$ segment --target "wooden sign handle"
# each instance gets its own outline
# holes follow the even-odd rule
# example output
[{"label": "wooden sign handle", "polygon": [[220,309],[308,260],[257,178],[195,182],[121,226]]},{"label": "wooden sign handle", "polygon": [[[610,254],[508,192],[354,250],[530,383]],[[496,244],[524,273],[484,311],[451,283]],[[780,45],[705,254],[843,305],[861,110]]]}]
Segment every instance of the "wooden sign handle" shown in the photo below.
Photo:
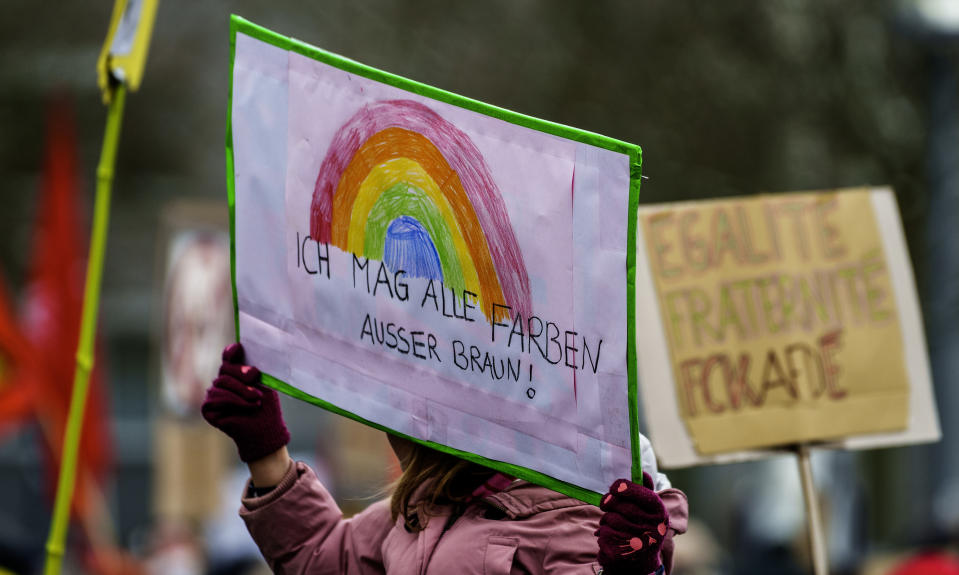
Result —
[{"label": "wooden sign handle", "polygon": [[798,460],[802,486],[807,514],[807,523],[810,541],[812,561],[815,575],[828,575],[828,560],[824,534],[817,494],[815,488],[811,466],[809,446],[801,443],[797,448]]}]

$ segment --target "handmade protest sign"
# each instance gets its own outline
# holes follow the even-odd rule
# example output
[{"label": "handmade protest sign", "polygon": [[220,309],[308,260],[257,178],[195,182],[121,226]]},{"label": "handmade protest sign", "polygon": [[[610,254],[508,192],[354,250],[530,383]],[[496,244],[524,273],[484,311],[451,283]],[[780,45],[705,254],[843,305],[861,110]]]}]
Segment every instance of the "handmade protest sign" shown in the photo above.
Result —
[{"label": "handmade protest sign", "polygon": [[616,478],[640,472],[635,403],[635,355],[631,336],[631,275],[641,152],[636,146],[509,112],[379,71],[275,34],[234,16],[231,128],[228,138],[238,336],[271,385],[338,412],[592,501]]},{"label": "handmade protest sign", "polygon": [[[929,426],[910,419],[912,411],[935,423],[927,368],[905,334],[919,331],[914,290],[898,222],[888,225],[889,215],[898,219],[891,191],[860,189],[837,192],[797,193],[644,207],[640,212],[640,292],[640,315],[648,319],[639,336],[643,382],[658,390],[644,389],[644,400],[658,406],[649,416],[653,438],[677,435],[661,451],[665,460],[684,463],[708,456],[767,447],[864,436],[884,432],[893,436]],[[657,358],[656,350],[669,351]]]}]

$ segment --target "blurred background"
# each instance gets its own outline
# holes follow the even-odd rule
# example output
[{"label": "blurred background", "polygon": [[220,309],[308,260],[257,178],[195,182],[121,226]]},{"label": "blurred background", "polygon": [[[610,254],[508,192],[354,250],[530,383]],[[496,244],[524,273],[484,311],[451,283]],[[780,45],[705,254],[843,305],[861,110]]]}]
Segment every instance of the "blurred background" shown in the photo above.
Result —
[{"label": "blurred background", "polygon": [[[932,573],[930,553],[954,553],[959,539],[959,426],[951,411],[959,408],[959,65],[959,0],[744,0],[739,2],[490,0],[483,2],[353,0],[252,2],[161,0],[142,88],[128,98],[120,146],[102,296],[97,380],[88,411],[80,492],[70,533],[69,573],[244,573],[265,569],[236,512],[245,475],[230,444],[199,421],[196,408],[231,331],[224,146],[230,73],[228,19],[230,13],[361,62],[496,105],[640,144],[645,152],[641,203],[876,184],[895,187],[922,302],[944,439],[937,444],[853,453],[819,453],[812,462],[823,497],[833,573]],[[105,115],[96,84],[95,63],[109,23],[112,2],[3,0],[0,14],[0,572],[35,573],[42,563],[56,474],[57,450],[72,377],[79,306],[96,170]],[[694,527],[677,542],[677,574],[810,572],[798,472],[793,458],[785,457],[761,462],[671,471],[671,478],[690,498]],[[383,435],[294,400],[283,399],[295,456],[312,462],[350,513],[380,496],[397,470]]]}]

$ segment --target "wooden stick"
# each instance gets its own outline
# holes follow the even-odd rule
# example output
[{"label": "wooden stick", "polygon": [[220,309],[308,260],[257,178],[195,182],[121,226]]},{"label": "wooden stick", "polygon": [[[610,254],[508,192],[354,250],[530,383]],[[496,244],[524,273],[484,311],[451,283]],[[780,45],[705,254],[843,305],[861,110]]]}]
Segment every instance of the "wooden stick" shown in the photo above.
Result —
[{"label": "wooden stick", "polygon": [[815,575],[828,575],[828,559],[818,499],[814,483],[808,445],[800,444],[797,449],[799,466],[804,497],[807,514],[807,522],[809,533],[812,559]]}]

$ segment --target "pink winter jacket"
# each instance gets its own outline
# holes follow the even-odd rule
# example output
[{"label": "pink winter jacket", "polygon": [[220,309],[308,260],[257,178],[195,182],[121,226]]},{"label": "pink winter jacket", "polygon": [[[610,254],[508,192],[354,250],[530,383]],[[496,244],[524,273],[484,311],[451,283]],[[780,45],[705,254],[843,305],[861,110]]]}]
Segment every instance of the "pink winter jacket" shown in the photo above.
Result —
[{"label": "pink winter jacket", "polygon": [[[449,524],[449,513],[431,516],[423,531],[410,533],[401,518],[391,521],[388,500],[378,501],[351,519],[344,519],[336,503],[308,466],[299,462],[291,466],[281,483],[271,492],[258,498],[244,498],[240,514],[271,568],[279,574],[419,575],[484,574],[594,574],[600,570],[595,558],[599,547],[594,534],[602,513],[597,507],[525,481],[514,481],[509,487],[469,506],[459,518]],[[677,489],[667,489],[659,493],[669,513],[671,530],[663,547],[663,562],[670,571],[673,547],[672,534],[686,531],[688,509],[685,495]]]}]

